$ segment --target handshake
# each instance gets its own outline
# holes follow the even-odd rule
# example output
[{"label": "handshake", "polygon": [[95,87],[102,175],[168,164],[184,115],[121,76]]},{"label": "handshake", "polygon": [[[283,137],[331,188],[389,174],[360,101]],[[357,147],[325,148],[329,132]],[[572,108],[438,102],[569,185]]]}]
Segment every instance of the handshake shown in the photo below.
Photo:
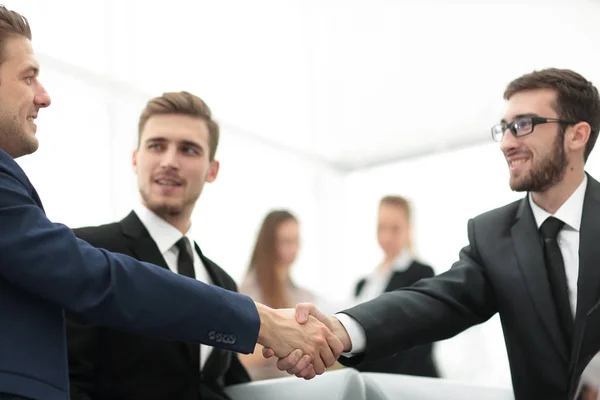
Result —
[{"label": "handshake", "polygon": [[320,312],[315,306],[309,303],[298,304],[295,309],[272,309],[257,302],[257,308],[260,316],[261,324],[257,342],[263,346],[263,356],[267,358],[278,357],[277,367],[281,370],[305,379],[310,379],[325,372],[326,368],[332,366],[343,352],[351,351],[352,346],[349,335],[343,325],[333,316],[329,317]]}]

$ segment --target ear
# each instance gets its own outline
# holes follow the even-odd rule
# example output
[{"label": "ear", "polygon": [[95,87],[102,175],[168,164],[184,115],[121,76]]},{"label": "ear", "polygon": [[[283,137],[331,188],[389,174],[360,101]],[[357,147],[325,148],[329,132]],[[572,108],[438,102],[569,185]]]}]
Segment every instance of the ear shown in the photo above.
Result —
[{"label": "ear", "polygon": [[218,160],[212,160],[209,165],[209,169],[205,181],[210,183],[214,182],[218,174],[220,166],[220,164]]},{"label": "ear", "polygon": [[135,172],[133,173],[137,173],[137,149],[133,151],[132,156],[132,170]]},{"label": "ear", "polygon": [[591,130],[590,125],[586,122],[580,122],[572,127],[567,133],[565,140],[565,144],[570,150],[575,151],[585,151],[585,148],[590,136]]}]

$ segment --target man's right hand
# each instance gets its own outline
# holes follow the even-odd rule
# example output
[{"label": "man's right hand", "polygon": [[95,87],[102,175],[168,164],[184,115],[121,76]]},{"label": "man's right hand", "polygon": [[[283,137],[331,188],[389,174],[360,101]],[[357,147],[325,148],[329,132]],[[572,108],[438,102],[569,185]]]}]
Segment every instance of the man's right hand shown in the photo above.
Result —
[{"label": "man's right hand", "polygon": [[342,352],[344,347],[340,341],[323,322],[314,316],[307,315],[302,319],[302,323],[298,323],[297,314],[297,309],[273,309],[256,302],[261,322],[258,341],[262,346],[269,349],[270,354],[284,360],[288,357],[302,359],[306,363],[311,365],[314,374],[322,374],[327,368],[333,365]]},{"label": "man's right hand", "polygon": [[[352,348],[351,340],[346,330],[339,320],[333,316],[328,317],[319,310],[312,303],[301,303],[296,306],[296,321],[300,324],[306,324],[311,318],[315,318],[324,324],[336,337],[342,344],[344,352],[349,352]],[[300,349],[296,349],[286,357],[279,357],[277,365],[279,370],[286,371],[290,374],[306,379],[311,379],[320,373],[316,370],[316,366],[312,363],[310,358],[303,354]],[[262,351],[265,358],[276,356],[275,352],[270,348],[266,347]],[[342,352],[336,355],[336,360]]]}]

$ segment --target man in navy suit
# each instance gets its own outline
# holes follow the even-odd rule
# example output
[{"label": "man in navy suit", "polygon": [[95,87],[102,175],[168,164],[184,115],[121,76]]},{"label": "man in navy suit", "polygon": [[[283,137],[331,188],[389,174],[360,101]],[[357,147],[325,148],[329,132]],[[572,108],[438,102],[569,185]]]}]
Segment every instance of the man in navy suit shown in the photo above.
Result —
[{"label": "man in navy suit", "polygon": [[45,215],[40,199],[26,175],[13,159],[35,152],[38,146],[35,121],[39,110],[50,106],[50,98],[38,79],[39,65],[32,49],[30,28],[26,19],[17,13],[0,6],[0,393],[0,399],[68,400],[69,391],[64,312],[69,311],[94,324],[156,338],[199,343],[243,353],[252,353],[256,343],[275,349],[279,356],[301,352],[312,359],[320,373],[333,363],[342,350],[342,345],[323,324],[314,319],[305,328],[294,321],[293,310],[273,310],[242,295],[173,273],[163,268],[93,247],[75,236],[67,226],[50,222]]}]

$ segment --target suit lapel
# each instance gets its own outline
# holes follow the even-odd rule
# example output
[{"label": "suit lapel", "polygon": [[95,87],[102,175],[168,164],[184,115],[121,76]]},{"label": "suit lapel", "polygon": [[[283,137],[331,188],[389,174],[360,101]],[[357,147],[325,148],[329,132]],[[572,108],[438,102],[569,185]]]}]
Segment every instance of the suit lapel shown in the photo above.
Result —
[{"label": "suit lapel", "polygon": [[403,272],[394,271],[391,276],[385,288],[385,292],[388,292],[405,286],[403,276]]},{"label": "suit lapel", "polygon": [[566,363],[570,363],[565,340],[561,331],[557,314],[552,298],[551,290],[546,271],[541,240],[528,198],[524,197],[519,207],[515,224],[511,227],[511,234],[520,270],[522,274],[535,307],[554,344]]},{"label": "suit lapel", "polygon": [[[599,351],[600,346],[597,336],[600,332],[588,332],[587,328],[598,327],[598,323],[590,320],[589,314],[599,301],[600,285],[600,184],[588,175],[588,184],[584,201],[580,231],[579,261],[578,293],[575,332],[575,350],[581,349],[581,354],[585,357],[587,353]],[[586,334],[584,339],[584,328]]]},{"label": "suit lapel", "polygon": [[409,272],[415,266],[416,262],[412,260],[412,263],[405,270],[401,271],[394,271],[385,289],[385,292],[393,291],[394,290],[412,285],[414,282],[411,281],[411,275],[415,276]]},{"label": "suit lapel", "polygon": [[199,246],[195,242],[195,249],[201,260],[211,279],[213,284],[220,287],[224,287],[224,283],[220,275],[212,262],[204,256]]},{"label": "suit lapel", "polygon": [[167,264],[156,243],[151,237],[149,233],[137,215],[133,211],[120,222],[124,235],[128,237],[131,241],[131,249],[132,251],[138,259],[169,269]]},{"label": "suit lapel", "polygon": [[355,288],[355,290],[354,297],[358,297],[361,293],[366,282],[366,279],[360,279]]},{"label": "suit lapel", "polygon": [[[124,235],[128,237],[131,241],[131,249],[133,254],[140,260],[151,263],[169,270],[169,268],[155,241],[153,240],[148,231],[139,218],[136,213],[132,212],[120,222]],[[191,357],[192,363],[199,366],[199,345],[194,343],[185,343],[182,348],[187,356]]]}]

